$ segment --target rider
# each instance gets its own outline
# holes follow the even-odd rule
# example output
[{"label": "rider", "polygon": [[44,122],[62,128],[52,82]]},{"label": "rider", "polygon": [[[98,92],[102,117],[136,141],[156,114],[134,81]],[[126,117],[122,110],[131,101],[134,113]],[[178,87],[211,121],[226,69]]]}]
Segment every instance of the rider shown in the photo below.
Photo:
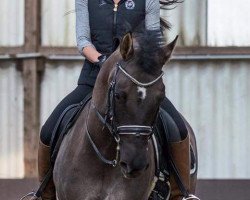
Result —
[{"label": "rider", "polygon": [[[127,22],[130,26],[131,30],[136,27],[143,21],[147,30],[156,30],[160,29],[160,4],[159,0],[81,0],[75,0],[76,12],[76,27],[77,43],[79,51],[86,59],[78,81],[78,86],[62,100],[49,117],[43,126],[41,130],[38,154],[38,165],[39,179],[41,182],[50,166],[50,141],[52,132],[57,120],[63,111],[70,105],[78,103],[82,101],[86,95],[92,91],[97,75],[102,64],[110,54],[114,51],[117,46],[117,39],[121,38],[125,33],[124,23]],[[189,174],[190,170],[189,147],[189,138],[187,137],[172,142],[169,146],[171,147],[172,155],[182,180],[188,191],[189,187]],[[180,131],[187,132],[183,121],[179,114],[167,98],[163,107],[174,120]],[[42,196],[42,200],[55,200],[55,187],[51,179]],[[174,179],[170,177],[171,187],[172,189],[171,194],[171,200],[178,200],[183,198],[178,186]],[[160,2],[168,5],[179,0],[164,0]]]}]

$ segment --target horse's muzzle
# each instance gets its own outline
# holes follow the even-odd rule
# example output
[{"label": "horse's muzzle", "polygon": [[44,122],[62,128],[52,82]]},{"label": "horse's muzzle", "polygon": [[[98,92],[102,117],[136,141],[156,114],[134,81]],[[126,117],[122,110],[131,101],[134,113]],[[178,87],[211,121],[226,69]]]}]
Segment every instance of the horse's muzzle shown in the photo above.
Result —
[{"label": "horse's muzzle", "polygon": [[144,171],[149,167],[149,164],[143,165],[139,165],[135,166],[127,164],[126,162],[120,161],[121,170],[125,178],[136,178],[140,176],[143,172]]}]

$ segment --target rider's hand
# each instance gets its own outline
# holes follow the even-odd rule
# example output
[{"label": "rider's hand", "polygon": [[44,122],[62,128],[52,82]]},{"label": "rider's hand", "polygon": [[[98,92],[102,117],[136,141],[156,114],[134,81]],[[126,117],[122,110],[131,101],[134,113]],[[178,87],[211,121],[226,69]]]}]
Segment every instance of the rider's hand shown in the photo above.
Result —
[{"label": "rider's hand", "polygon": [[106,55],[101,55],[98,57],[98,61],[93,63],[95,64],[93,65],[99,66],[101,68],[103,63],[106,61],[107,57]]}]

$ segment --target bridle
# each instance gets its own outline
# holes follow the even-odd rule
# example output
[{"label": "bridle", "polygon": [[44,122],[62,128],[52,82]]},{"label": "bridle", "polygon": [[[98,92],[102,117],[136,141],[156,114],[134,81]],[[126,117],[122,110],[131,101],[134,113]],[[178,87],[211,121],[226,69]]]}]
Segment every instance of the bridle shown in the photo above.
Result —
[{"label": "bridle", "polygon": [[[104,117],[99,111],[95,105],[93,101],[92,101],[89,109],[92,108],[95,112],[98,118],[103,125],[108,128],[109,131],[115,140],[117,144],[116,153],[116,158],[113,160],[108,160],[102,155],[92,139],[89,131],[87,122],[88,118],[87,117],[85,128],[86,126],[86,132],[91,144],[99,158],[105,163],[116,167],[119,159],[120,151],[120,135],[132,135],[138,137],[142,136],[146,136],[150,138],[153,133],[155,123],[151,126],[135,125],[137,124],[129,125],[118,125],[116,120],[115,109],[115,90],[118,72],[120,71],[130,80],[135,84],[140,87],[144,87],[145,88],[154,85],[157,81],[161,79],[165,72],[163,72],[155,79],[151,82],[143,83],[137,80],[125,70],[120,62],[118,62],[111,82],[110,83],[108,91],[107,110]],[[88,110],[88,116],[89,112]]]}]

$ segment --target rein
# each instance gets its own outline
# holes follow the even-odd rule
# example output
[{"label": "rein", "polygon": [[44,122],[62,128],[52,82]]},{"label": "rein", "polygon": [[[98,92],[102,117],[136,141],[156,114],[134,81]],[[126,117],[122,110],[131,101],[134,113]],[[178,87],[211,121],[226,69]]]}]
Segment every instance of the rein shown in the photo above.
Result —
[{"label": "rein", "polygon": [[[87,124],[88,119],[87,121],[86,119],[85,124],[87,135],[89,139],[92,146],[100,159],[105,163],[113,166],[114,167],[116,166],[119,158],[120,147],[119,142],[120,141],[116,140],[117,144],[116,153],[116,158],[113,160],[109,160],[104,157],[100,152],[94,142],[90,135],[90,133],[88,127],[88,122]],[[90,107],[89,107],[87,116],[89,116]]]},{"label": "rein", "polygon": [[153,133],[153,129],[154,125],[152,126],[146,126],[133,124],[131,125],[124,125],[118,126],[116,121],[115,112],[115,90],[117,75],[119,70],[136,85],[142,87],[149,87],[156,83],[157,81],[161,79],[164,74],[163,72],[157,78],[150,82],[146,83],[142,83],[137,80],[124,69],[120,63],[116,63],[116,70],[112,80],[109,87],[108,92],[107,111],[104,116],[102,115],[96,107],[92,101],[91,106],[90,108],[89,106],[88,115],[91,108],[94,109],[95,112],[97,116],[100,121],[109,131],[115,140],[117,144],[116,151],[116,158],[113,160],[109,160],[104,157],[99,150],[92,139],[89,131],[87,121],[88,121],[88,117],[87,116],[86,125],[86,132],[92,146],[100,160],[107,164],[111,165],[115,168],[117,166],[120,154],[120,136],[123,135],[132,135],[138,137],[143,136],[147,136],[151,137]]}]

